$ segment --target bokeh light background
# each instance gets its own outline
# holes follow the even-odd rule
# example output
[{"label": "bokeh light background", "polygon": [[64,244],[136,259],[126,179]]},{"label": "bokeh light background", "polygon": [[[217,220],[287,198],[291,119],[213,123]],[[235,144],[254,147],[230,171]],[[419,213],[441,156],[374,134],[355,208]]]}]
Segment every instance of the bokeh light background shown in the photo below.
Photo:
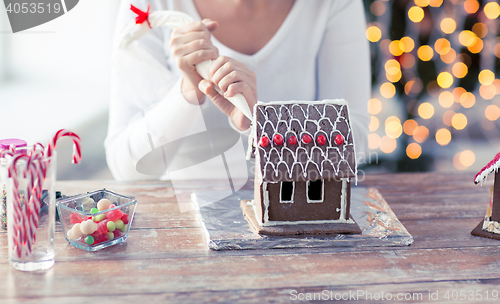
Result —
[{"label": "bokeh light background", "polygon": [[500,49],[500,7],[496,0],[364,0],[367,22],[366,37],[370,42],[372,65],[372,99],[367,103],[370,115],[369,142],[372,166],[383,172],[408,171],[445,171],[478,170],[488,163],[500,150]]}]

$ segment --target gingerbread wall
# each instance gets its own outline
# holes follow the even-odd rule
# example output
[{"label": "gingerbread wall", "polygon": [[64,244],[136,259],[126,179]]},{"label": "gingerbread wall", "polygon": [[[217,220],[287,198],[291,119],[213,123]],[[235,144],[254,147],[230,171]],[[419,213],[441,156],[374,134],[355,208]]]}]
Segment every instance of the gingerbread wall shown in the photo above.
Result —
[{"label": "gingerbread wall", "polygon": [[495,221],[500,222],[500,171],[495,173],[494,180],[493,198],[492,215],[491,220]]},{"label": "gingerbread wall", "polygon": [[[294,203],[280,203],[280,182],[267,184],[267,189],[269,192],[269,221],[297,221],[320,220],[337,220],[340,216],[342,182],[333,180],[324,180],[324,201],[321,203],[307,203],[307,197],[306,182],[295,182],[294,199]],[[348,203],[350,200],[350,184],[349,182],[346,191]],[[349,204],[346,209],[346,216],[349,217]]]}]

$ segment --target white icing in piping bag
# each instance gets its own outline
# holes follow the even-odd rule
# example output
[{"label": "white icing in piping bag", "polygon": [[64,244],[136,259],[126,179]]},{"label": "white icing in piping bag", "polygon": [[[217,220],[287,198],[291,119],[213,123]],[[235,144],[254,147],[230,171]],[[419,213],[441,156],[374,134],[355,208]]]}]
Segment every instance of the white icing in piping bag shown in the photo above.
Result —
[{"label": "white icing in piping bag", "polygon": [[[237,108],[249,119],[252,120],[252,113],[244,96],[240,92],[234,96],[226,98]],[[211,60],[206,60],[196,65],[196,70],[203,79],[209,80],[209,70],[211,65],[213,61]],[[219,94],[223,95],[223,93],[218,86],[214,86]]]},{"label": "white icing in piping bag", "polygon": [[[134,41],[148,33],[151,29],[156,27],[167,26],[174,29],[195,21],[192,17],[184,13],[175,11],[158,11],[149,13],[147,20],[149,22],[143,22],[138,24],[134,22],[127,24],[123,29],[121,33],[121,40],[118,41],[120,49],[125,49]],[[233,105],[241,111],[248,118],[252,121],[252,113],[244,96],[240,92],[234,96],[227,98]],[[209,70],[213,60],[206,60],[196,65],[196,70],[202,78],[209,80]],[[219,88],[216,85],[216,90],[222,95],[223,95]]]}]

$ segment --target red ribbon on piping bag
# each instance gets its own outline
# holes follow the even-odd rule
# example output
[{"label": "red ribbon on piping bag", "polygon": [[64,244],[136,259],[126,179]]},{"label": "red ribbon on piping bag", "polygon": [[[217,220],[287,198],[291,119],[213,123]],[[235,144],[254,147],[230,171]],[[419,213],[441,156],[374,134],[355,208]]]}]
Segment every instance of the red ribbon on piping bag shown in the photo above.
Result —
[{"label": "red ribbon on piping bag", "polygon": [[150,28],[152,28],[150,23],[148,19],[149,16],[150,4],[148,4],[148,7],[146,12],[142,11],[136,7],[131,4],[131,5],[130,9],[135,13],[137,14],[136,19],[136,24],[141,24],[145,21],[147,22]]}]

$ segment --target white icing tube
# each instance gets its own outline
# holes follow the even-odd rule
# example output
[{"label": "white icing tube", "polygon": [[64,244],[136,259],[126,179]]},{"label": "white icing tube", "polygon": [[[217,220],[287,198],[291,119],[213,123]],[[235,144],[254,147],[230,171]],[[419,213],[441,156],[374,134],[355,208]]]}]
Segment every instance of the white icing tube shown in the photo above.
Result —
[{"label": "white icing tube", "polygon": [[[227,98],[230,102],[244,114],[248,119],[252,120],[252,114],[247,102],[244,96],[240,92],[234,96]],[[209,70],[213,60],[206,60],[196,65],[196,70],[201,77],[209,81]],[[223,94],[217,86],[216,89],[222,96]]]},{"label": "white icing tube", "polygon": [[[195,21],[192,17],[184,13],[175,11],[166,11],[158,11],[150,13],[148,17],[149,24],[145,22],[138,24],[131,22],[125,26],[121,32],[121,41],[119,41],[119,46],[121,49],[125,49],[134,41],[140,38],[149,32],[152,28],[164,26],[167,26],[174,29]],[[227,98],[233,105],[241,111],[248,118],[252,121],[252,113],[245,98],[242,94],[239,93],[234,96]],[[196,70],[202,78],[209,80],[209,70],[213,60],[206,60],[196,65]]]}]

